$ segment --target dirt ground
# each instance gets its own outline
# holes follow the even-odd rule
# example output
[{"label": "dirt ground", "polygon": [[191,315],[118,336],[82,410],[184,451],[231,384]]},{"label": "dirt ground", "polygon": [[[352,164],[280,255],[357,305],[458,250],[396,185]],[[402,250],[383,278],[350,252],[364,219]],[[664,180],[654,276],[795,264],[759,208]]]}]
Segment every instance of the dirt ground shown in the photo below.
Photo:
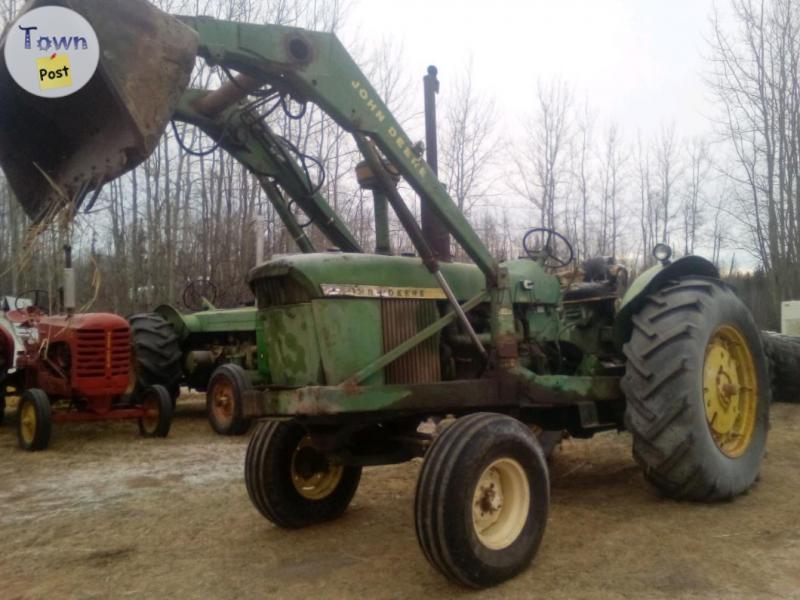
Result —
[{"label": "dirt ground", "polygon": [[407,598],[467,596],[494,598],[800,598],[800,405],[775,405],[769,450],[760,482],[750,493],[733,502],[709,506],[661,500],[645,483],[631,456],[628,436],[607,433],[590,441],[567,441],[551,462],[552,508],[544,542],[530,570],[496,589],[475,593],[450,585],[426,563],[414,536],[412,505],[418,463],[367,469],[352,505],[342,520],[302,531],[282,531],[266,521],[251,507],[242,478],[247,437],[228,439],[214,435],[203,418],[201,400],[181,400],[171,435],[167,440],[140,440],[134,423],[58,425],[48,451],[30,454],[17,450],[12,422],[0,429],[0,595],[4,600],[43,598]]}]

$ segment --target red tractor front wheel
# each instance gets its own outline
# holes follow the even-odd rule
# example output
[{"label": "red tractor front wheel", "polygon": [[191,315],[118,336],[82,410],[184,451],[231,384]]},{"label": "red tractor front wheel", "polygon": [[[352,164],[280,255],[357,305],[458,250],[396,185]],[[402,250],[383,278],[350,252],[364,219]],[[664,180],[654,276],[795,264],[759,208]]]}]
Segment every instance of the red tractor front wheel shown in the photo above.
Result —
[{"label": "red tractor front wheel", "polygon": [[50,440],[52,425],[52,414],[50,401],[47,395],[42,389],[33,388],[26,391],[20,399],[18,407],[18,441],[21,448],[28,451],[38,451],[46,448]]},{"label": "red tractor front wheel", "polygon": [[159,437],[167,437],[171,427],[173,413],[172,398],[166,388],[160,385],[155,385],[143,390],[140,399],[144,414],[139,420],[139,430],[141,435],[148,438]]}]

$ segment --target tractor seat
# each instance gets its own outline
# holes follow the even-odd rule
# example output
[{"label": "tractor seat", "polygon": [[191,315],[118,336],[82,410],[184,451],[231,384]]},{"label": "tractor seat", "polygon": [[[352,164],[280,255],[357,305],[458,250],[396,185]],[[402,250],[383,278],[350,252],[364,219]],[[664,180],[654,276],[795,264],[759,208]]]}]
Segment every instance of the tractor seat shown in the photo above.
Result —
[{"label": "tractor seat", "polygon": [[618,295],[618,291],[616,286],[610,282],[586,282],[574,284],[574,286],[564,292],[563,297],[563,301],[569,302],[582,301],[605,298]]},{"label": "tractor seat", "polygon": [[30,317],[27,313],[23,311],[18,309],[14,309],[9,311],[5,314],[6,318],[12,323],[19,325],[23,324],[29,321]]}]

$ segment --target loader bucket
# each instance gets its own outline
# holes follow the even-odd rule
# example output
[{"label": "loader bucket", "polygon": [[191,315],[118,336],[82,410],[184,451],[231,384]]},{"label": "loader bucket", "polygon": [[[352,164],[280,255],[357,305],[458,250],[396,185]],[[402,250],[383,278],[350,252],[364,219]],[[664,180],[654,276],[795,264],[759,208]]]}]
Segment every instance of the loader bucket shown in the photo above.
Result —
[{"label": "loader bucket", "polygon": [[[0,51],[0,163],[19,202],[33,220],[37,221],[64,202],[80,203],[88,193],[139,165],[153,152],[191,76],[198,45],[196,32],[143,0],[33,0],[24,7],[24,12],[47,5],[64,6],[77,12],[90,22],[100,42],[100,61],[97,71],[87,85],[72,95],[56,99],[39,97],[22,90],[11,77]],[[0,50],[4,49],[7,32],[0,39]]]}]

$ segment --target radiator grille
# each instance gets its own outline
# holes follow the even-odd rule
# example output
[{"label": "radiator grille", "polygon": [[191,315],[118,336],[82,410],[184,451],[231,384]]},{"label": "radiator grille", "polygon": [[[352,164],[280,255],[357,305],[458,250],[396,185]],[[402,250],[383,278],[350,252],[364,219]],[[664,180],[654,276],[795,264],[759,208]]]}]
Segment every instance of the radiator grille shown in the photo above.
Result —
[{"label": "radiator grille", "polygon": [[[382,299],[381,305],[384,352],[390,351],[438,319],[438,314],[435,302],[428,300],[410,300]],[[420,383],[431,383],[440,381],[441,373],[438,336],[433,336],[386,367],[385,376],[387,384]]]},{"label": "radiator grille", "polygon": [[124,328],[110,330],[92,329],[81,329],[76,332],[76,345],[75,368],[76,376],[80,378],[90,378],[124,376],[130,373],[131,358],[130,335],[129,329]]}]

